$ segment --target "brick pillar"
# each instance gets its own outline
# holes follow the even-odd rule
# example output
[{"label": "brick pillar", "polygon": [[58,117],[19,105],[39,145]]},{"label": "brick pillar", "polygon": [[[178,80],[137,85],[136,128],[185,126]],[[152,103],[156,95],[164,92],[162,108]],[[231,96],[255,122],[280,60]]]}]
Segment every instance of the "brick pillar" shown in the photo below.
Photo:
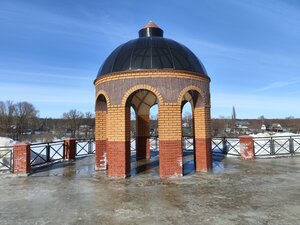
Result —
[{"label": "brick pillar", "polygon": [[64,139],[65,150],[64,153],[64,159],[67,160],[75,160],[76,156],[76,139],[74,138],[68,138]]},{"label": "brick pillar", "polygon": [[150,130],[150,121],[149,114],[145,115],[137,115],[137,125],[136,144],[136,157],[139,159],[150,159],[150,136],[149,138]]},{"label": "brick pillar", "polygon": [[174,103],[175,104],[168,103],[159,105],[159,116],[158,120],[159,126],[159,161],[160,177],[163,178],[174,176],[183,176],[182,158],[181,123],[181,105]]},{"label": "brick pillar", "polygon": [[130,108],[122,106],[108,106],[107,123],[107,175],[111,177],[126,177],[130,176]]},{"label": "brick pillar", "polygon": [[240,149],[241,159],[246,160],[254,160],[255,154],[254,148],[253,137],[249,136],[241,136],[239,137],[240,141]]},{"label": "brick pillar", "polygon": [[210,107],[206,106],[204,107],[198,107],[194,109],[194,118],[195,142],[194,146],[195,150],[195,157],[196,171],[199,171],[206,172],[212,169],[212,160],[211,139],[211,124],[210,111]]},{"label": "brick pillar", "polygon": [[26,142],[21,142],[23,143],[16,144],[14,145],[13,160],[13,170],[15,174],[25,174],[30,173],[30,143]]},{"label": "brick pillar", "polygon": [[107,139],[106,132],[107,124],[106,126],[107,120],[107,112],[105,111],[97,111],[95,117],[95,126],[96,130],[95,135],[96,146],[95,161],[95,169],[98,170],[106,170],[106,145]]}]

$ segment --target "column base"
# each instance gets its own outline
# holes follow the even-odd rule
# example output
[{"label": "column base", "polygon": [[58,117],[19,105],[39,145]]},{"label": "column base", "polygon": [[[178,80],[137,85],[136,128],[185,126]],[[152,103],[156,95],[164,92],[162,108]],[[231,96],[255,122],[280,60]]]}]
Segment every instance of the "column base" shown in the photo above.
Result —
[{"label": "column base", "polygon": [[119,177],[123,178],[131,176],[130,175],[130,162],[131,164],[130,155],[130,141],[107,141],[107,175],[110,177]]},{"label": "column base", "polygon": [[196,171],[205,172],[212,170],[212,157],[211,142],[211,138],[195,138],[195,142],[194,146],[195,150],[195,157]]},{"label": "column base", "polygon": [[159,147],[160,145],[159,159],[160,157],[160,163],[159,167],[160,171],[160,176],[161,178],[165,178],[183,176],[182,153],[182,144],[181,140],[169,140],[163,141],[165,140],[160,140]]},{"label": "column base", "polygon": [[107,166],[106,151],[106,147],[107,141],[105,140],[96,140],[96,145],[95,162],[95,170],[97,170],[102,171],[108,169],[106,168]]}]

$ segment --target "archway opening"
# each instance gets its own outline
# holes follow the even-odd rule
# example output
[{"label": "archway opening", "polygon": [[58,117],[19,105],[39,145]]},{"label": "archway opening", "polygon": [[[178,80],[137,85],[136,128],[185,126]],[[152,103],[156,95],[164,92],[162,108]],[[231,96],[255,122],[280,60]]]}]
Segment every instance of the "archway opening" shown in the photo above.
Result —
[{"label": "archway opening", "polygon": [[130,115],[125,115],[131,117],[126,119],[130,120],[130,125],[125,127],[126,133],[130,134],[130,145],[127,150],[130,151],[130,167],[131,165],[130,175],[134,176],[140,173],[144,173],[159,174],[158,170],[159,162],[158,146],[157,119],[157,113],[158,111],[156,106],[158,102],[157,96],[152,92],[145,89],[139,89],[131,94],[128,98],[126,102],[126,110],[130,109]]},{"label": "archway opening", "polygon": [[195,163],[194,132],[194,116],[192,105],[190,101],[182,101],[182,109],[181,113],[182,119],[182,140],[183,156],[182,161],[183,159],[183,175],[185,175],[191,173],[195,171]]},{"label": "archway opening", "polygon": [[196,169],[197,171],[202,159],[201,148],[202,144],[198,141],[204,130],[205,125],[205,121],[203,118],[203,114],[200,109],[203,108],[204,104],[203,97],[198,91],[194,90],[188,90],[183,96],[181,101],[182,125],[182,134],[183,156],[183,174],[185,175],[194,172]]},{"label": "archway opening", "polygon": [[97,97],[95,107],[95,140],[96,144],[95,163],[95,169],[98,170],[106,170],[107,164],[106,155],[107,149],[107,100],[103,94],[101,94]]}]

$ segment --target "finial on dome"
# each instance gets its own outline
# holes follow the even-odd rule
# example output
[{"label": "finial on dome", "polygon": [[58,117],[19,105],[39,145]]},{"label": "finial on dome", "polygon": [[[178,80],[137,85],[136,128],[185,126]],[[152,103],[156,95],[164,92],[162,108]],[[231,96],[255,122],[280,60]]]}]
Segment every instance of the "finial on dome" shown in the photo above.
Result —
[{"label": "finial on dome", "polygon": [[139,32],[139,37],[154,37],[152,36],[159,37],[163,37],[163,30],[157,26],[154,22],[150,20]]},{"label": "finial on dome", "polygon": [[146,28],[151,28],[149,27],[156,28],[160,28],[151,20],[143,27]]}]

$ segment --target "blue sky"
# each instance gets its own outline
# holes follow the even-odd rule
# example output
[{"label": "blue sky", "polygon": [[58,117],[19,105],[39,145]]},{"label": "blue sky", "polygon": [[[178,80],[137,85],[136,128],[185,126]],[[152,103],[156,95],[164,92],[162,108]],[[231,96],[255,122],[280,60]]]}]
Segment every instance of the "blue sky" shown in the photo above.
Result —
[{"label": "blue sky", "polygon": [[133,0],[88,1],[64,0],[57,1],[47,0],[0,0],[0,101],[27,101],[33,103],[40,112],[40,117],[61,117],[63,113],[72,109],[77,109],[83,112],[94,112],[94,89],[93,82],[102,63],[112,50],[122,43],[137,37],[137,32],[151,19],[165,31],[164,36],[175,40],[185,45],[195,53],[205,66],[211,78],[212,117],[230,116],[234,105],[238,118],[256,118],[263,115],[267,118],[284,118],[289,116],[300,117],[300,0],[268,0],[263,1],[213,0],[170,1],[160,0],[149,1]]}]

